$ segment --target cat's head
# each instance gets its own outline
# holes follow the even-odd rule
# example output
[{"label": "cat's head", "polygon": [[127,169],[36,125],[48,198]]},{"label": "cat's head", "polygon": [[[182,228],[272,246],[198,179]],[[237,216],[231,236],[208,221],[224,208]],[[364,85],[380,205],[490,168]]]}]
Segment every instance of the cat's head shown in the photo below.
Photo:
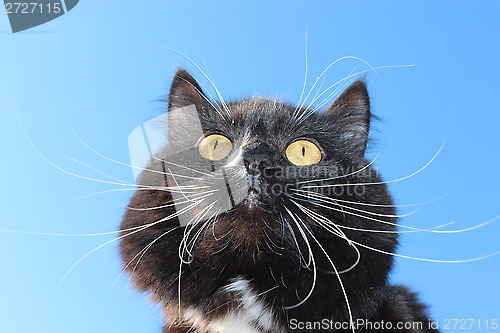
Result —
[{"label": "cat's head", "polygon": [[[122,224],[121,252],[127,269],[137,287],[153,293],[158,300],[177,297],[176,280],[182,279],[184,299],[193,300],[203,294],[198,288],[216,290],[238,275],[284,285],[310,286],[313,276],[320,283],[338,285],[337,274],[357,285],[370,281],[371,287],[384,284],[392,263],[391,257],[384,254],[394,252],[396,242],[392,202],[385,185],[369,161],[364,158],[372,116],[367,89],[364,81],[356,81],[343,91],[331,105],[323,110],[306,107],[305,103],[295,106],[272,99],[250,98],[227,102],[216,102],[202,91],[201,87],[187,71],[180,69],[173,80],[168,101],[168,144],[155,156],[144,170],[137,190],[132,199]],[[305,297],[307,292],[294,292],[279,301],[292,304]]]}]

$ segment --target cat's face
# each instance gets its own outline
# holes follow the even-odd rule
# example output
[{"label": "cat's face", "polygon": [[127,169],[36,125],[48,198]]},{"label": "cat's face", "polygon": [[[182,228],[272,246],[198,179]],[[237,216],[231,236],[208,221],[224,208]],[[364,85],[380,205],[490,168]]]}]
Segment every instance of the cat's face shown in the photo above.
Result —
[{"label": "cat's face", "polygon": [[[310,279],[330,281],[339,273],[358,284],[370,280],[370,286],[384,283],[392,262],[391,257],[366,249],[363,245],[392,253],[396,245],[390,196],[370,162],[364,159],[371,116],[367,91],[364,82],[357,81],[345,90],[328,109],[321,111],[262,98],[254,98],[215,104],[204,95],[196,81],[185,70],[180,70],[173,81],[169,98],[168,133],[169,143],[153,159],[143,172],[138,190],[133,197],[122,224],[123,237],[121,249],[125,264],[138,288],[152,292],[158,300],[166,301],[182,294],[188,301],[201,297],[196,284],[215,290],[237,276],[273,281],[283,285],[297,283],[310,286]],[[285,306],[303,299],[306,293],[283,296],[279,301]],[[181,278],[186,291],[172,286]]]}]

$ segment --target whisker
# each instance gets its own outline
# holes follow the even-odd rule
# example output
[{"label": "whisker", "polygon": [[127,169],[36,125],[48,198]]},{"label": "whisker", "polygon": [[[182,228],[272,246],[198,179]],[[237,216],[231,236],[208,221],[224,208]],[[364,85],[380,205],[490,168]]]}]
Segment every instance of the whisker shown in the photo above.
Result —
[{"label": "whisker", "polygon": [[223,96],[222,96],[214,83],[206,73],[190,58],[186,55],[179,51],[171,48],[161,48],[171,51],[180,55],[189,61],[192,65],[196,67],[200,72],[212,86],[214,89],[220,101],[228,116],[231,116],[231,113],[227,105],[224,100]]},{"label": "whisker", "polygon": [[284,208],[291,217],[303,238],[306,243],[306,245],[308,248],[309,253],[309,257],[312,263],[313,269],[313,281],[312,286],[308,294],[298,303],[290,306],[282,307],[286,310],[288,310],[296,308],[300,306],[306,302],[312,294],[316,285],[317,273],[316,264],[312,250],[308,239],[307,236],[304,231],[299,224],[294,214],[285,206],[283,206]]},{"label": "whisker", "polygon": [[[314,221],[320,224],[331,232],[337,236],[346,239],[349,243],[349,239],[342,233],[345,237],[338,234],[338,229],[331,229],[331,227],[339,228],[349,230],[367,232],[377,233],[394,234],[399,234],[421,232],[451,233],[456,231],[447,232],[449,231],[438,232],[440,231],[436,229],[439,229],[456,223],[456,221],[450,222],[427,229],[407,230],[403,231],[395,230],[387,230],[373,229],[357,228],[338,224],[313,211],[312,211],[297,203],[295,200],[291,199],[292,202],[297,205],[308,211],[321,217],[322,218]],[[456,232],[468,231],[487,224],[494,222],[490,220],[488,222],[476,227],[469,228],[466,230],[457,230]]]},{"label": "whisker", "polygon": [[[431,203],[435,202],[445,197],[451,193],[456,189],[456,185],[455,187],[446,193],[438,197],[431,200],[410,204],[398,204],[394,205],[382,204],[377,204],[360,202],[345,200],[340,199],[336,198],[335,200],[338,202],[348,203],[350,204],[366,206],[377,207],[392,207],[396,208],[403,207],[407,207],[422,206]],[[314,192],[317,193],[319,192]]]},{"label": "whisker", "polygon": [[288,221],[283,218],[283,222],[285,222],[292,236],[297,249],[299,255],[299,259],[301,266],[306,267],[308,267],[310,264],[310,255],[309,258],[309,262],[307,263],[301,250],[297,239],[295,233],[295,232]]},{"label": "whisker", "polygon": [[395,253],[392,253],[378,249],[353,241],[355,244],[374,251],[380,253],[402,258],[415,260],[427,262],[442,263],[465,263],[477,261],[482,260],[496,256],[500,254],[500,251],[495,252],[490,254],[479,257],[461,260],[440,260],[424,258],[408,256]]},{"label": "whisker", "polygon": [[383,217],[400,218],[409,216],[414,214],[418,211],[420,207],[418,207],[414,210],[409,213],[400,215],[390,214],[384,214],[363,210],[356,208],[344,205],[339,204],[336,199],[332,198],[320,193],[316,192],[303,191],[299,190],[293,190],[296,192],[304,192],[295,194],[304,198],[309,198],[313,197],[313,199],[318,201],[330,204],[332,203],[340,207],[345,208],[352,209],[352,210],[372,215]]},{"label": "whisker", "polygon": [[[360,71],[347,77],[339,81],[344,81],[356,76],[372,71],[382,80],[380,76],[376,70],[388,68],[398,68],[411,67],[415,65],[390,65],[373,67],[369,63],[362,59],[358,57],[352,56],[346,56],[338,59],[329,65],[320,75],[313,86],[314,87],[322,76],[334,65],[341,60],[350,59],[358,60],[366,64],[370,68],[366,70]],[[339,83],[338,81],[326,89],[315,99],[309,104],[307,108],[310,108],[314,102],[318,99],[325,93]]]},{"label": "whisker", "polygon": [[[357,253],[357,258],[355,262],[349,267],[345,269],[337,272],[341,274],[348,272],[358,265],[361,255],[359,251],[356,247],[347,236],[343,233],[340,235],[337,234],[337,229],[331,229],[332,225],[333,226],[338,228],[338,226],[330,220],[323,216],[312,211],[292,200],[293,203],[304,213],[311,218],[317,223],[329,231],[336,236],[345,240],[348,244],[354,248]],[[332,272],[324,271],[326,273],[332,274]],[[310,213],[315,213],[316,215],[315,217]],[[326,253],[324,254],[329,256]]]},{"label": "whisker", "polygon": [[108,290],[105,295],[108,295],[113,288],[119,280],[121,276],[125,273],[126,270],[135,259],[140,255],[140,258],[138,259],[136,264],[132,272],[134,272],[138,264],[143,256],[150,247],[156,242],[164,236],[171,232],[181,227],[177,226],[165,232],[156,238],[134,256],[121,271],[117,278],[116,278],[111,286]]},{"label": "whisker", "polygon": [[302,90],[296,107],[293,113],[295,116],[295,114],[301,106],[302,100],[306,87],[307,83],[308,71],[308,32],[307,27],[306,25],[305,40],[305,51],[304,49],[305,55],[305,69],[304,80]]},{"label": "whisker", "polygon": [[128,209],[138,211],[147,211],[156,209],[160,209],[170,207],[181,204],[184,204],[188,202],[192,202],[194,200],[199,201],[197,200],[202,200],[212,195],[218,191],[219,191],[219,189],[216,189],[212,190],[193,194],[193,196],[197,195],[201,195],[200,196],[193,199],[183,200],[179,200],[174,202],[174,199],[171,200],[167,202],[163,205],[149,207],[143,208],[139,208],[127,206]]},{"label": "whisker", "polygon": [[414,176],[422,171],[426,168],[435,160],[442,150],[446,142],[446,140],[445,139],[443,143],[433,157],[422,167],[416,171],[409,175],[398,179],[386,181],[377,182],[357,183],[334,184],[326,185],[310,185],[302,187],[304,188],[323,188],[327,187],[350,186],[354,186],[361,185],[359,186],[385,184],[397,182],[407,179]]},{"label": "whisker", "polygon": [[199,201],[199,202],[191,204],[191,205],[184,208],[175,213],[157,221],[138,228],[135,227],[131,229],[138,229],[123,235],[122,235],[104,243],[90,251],[83,256],[68,269],[59,282],[57,286],[58,287],[61,285],[68,275],[72,272],[75,267],[87,257],[91,254],[103,247],[116,241],[146,229],[152,226],[157,224],[171,219],[178,216],[184,212],[194,207],[203,201]]},{"label": "whisker", "polygon": [[[194,228],[203,218],[208,212],[215,204],[218,201],[216,200],[196,214],[188,223],[185,228],[183,237],[179,245],[179,258],[184,264],[188,264],[192,262],[193,255],[192,254],[192,248],[194,247],[189,247],[189,236]],[[188,258],[192,259],[184,261],[184,254],[187,254]],[[195,235],[196,238],[198,234],[199,230]]]},{"label": "whisker", "polygon": [[[69,171],[58,166],[48,159],[36,146],[31,139],[27,133],[21,120],[18,111],[17,106],[14,98],[14,106],[18,120],[20,126],[24,135],[33,149],[43,160],[56,169],[64,173],[68,174],[77,178],[88,180],[101,183],[123,186],[127,186],[131,187],[135,189],[138,186],[135,184],[131,184],[120,182],[115,182],[83,176]],[[129,166],[129,165],[113,160],[97,152],[83,142],[78,136],[75,132],[73,132],[81,142],[85,145],[90,149],[99,155],[114,162]],[[167,190],[167,188],[163,188],[151,187],[152,189],[159,190]],[[143,168],[139,169],[147,170]]]},{"label": "whisker", "polygon": [[210,173],[206,173],[195,169],[191,168],[169,161],[153,156],[153,160],[154,159],[163,163],[167,163],[177,167],[180,167],[188,170],[191,171],[199,173],[205,176],[208,176],[214,178],[215,176]]},{"label": "whisker", "polygon": [[[326,256],[335,272],[336,277],[337,276],[340,286],[342,290],[348,311],[350,323],[350,326],[353,333],[355,333],[352,311],[344,285],[342,281],[341,274],[337,269],[335,265],[323,247],[313,234],[309,231],[309,233],[318,245],[322,251]],[[359,262],[360,255],[359,255],[357,261],[355,265]],[[358,250],[356,249],[358,254],[360,254]],[[352,268],[355,267],[354,265]]]},{"label": "whisker", "polygon": [[[200,228],[196,232],[191,240],[189,240],[189,234],[187,235],[186,240],[185,247],[186,245],[186,253],[188,253],[191,258],[193,257],[192,253],[196,242],[207,226],[211,223],[211,219],[215,216],[216,212],[214,212],[210,217],[205,220]],[[216,199],[211,205],[207,206],[205,211],[200,216],[200,217],[195,220],[193,224],[193,227],[201,222],[210,210],[214,206],[217,201]],[[192,258],[189,262],[189,264],[192,260]]]},{"label": "whisker", "polygon": [[[333,62],[328,66],[326,68],[317,78],[306,96],[304,99],[304,102],[307,101],[307,100],[312,92],[319,81],[325,74],[329,69],[337,63],[343,60],[347,59],[351,59],[354,58],[350,56],[346,56],[338,59]],[[299,106],[302,107],[303,107],[304,103]],[[307,107],[308,108],[309,108],[311,104]]]},{"label": "whisker", "polygon": [[326,178],[309,180],[305,181],[297,182],[297,184],[303,184],[321,181],[326,181],[338,179],[347,177],[353,175],[354,175],[366,169],[372,165],[377,159],[380,155],[381,151],[378,151],[377,155],[366,165],[360,169],[344,175]]},{"label": "whisker", "polygon": [[[189,251],[186,246],[187,246],[186,241],[187,243],[186,235],[187,225],[186,227],[183,239],[182,239],[178,249],[179,255],[179,265],[178,284],[177,289],[178,287],[178,313],[180,314],[182,313],[181,302],[181,286],[182,268],[183,264],[189,264],[192,260],[188,262],[183,259],[183,250],[181,250],[181,247],[183,247],[185,252],[187,252],[192,259],[192,255]],[[218,213],[217,211],[215,214],[210,217],[202,228],[203,228],[208,224],[210,219],[213,218],[214,215]],[[217,202],[213,202],[211,206],[206,207],[208,212],[208,210]],[[194,222],[192,228],[191,226],[190,231],[197,223],[198,222]]]},{"label": "whisker", "polygon": [[[320,220],[325,220],[326,218],[320,214],[301,205],[291,198],[289,199],[301,210],[305,213],[306,213],[314,219],[312,220],[322,219]],[[336,229],[331,230],[332,234],[333,233],[340,238],[344,239],[348,242],[350,242],[348,238],[342,230],[335,224],[331,225]],[[313,217],[315,216],[316,218]]]},{"label": "whisker", "polygon": [[[139,187],[140,188],[134,188],[116,189],[106,190],[95,192],[88,194],[75,198],[75,200],[85,199],[86,198],[102,194],[117,192],[124,191],[156,191],[175,192],[176,189],[172,187],[147,187],[143,188]],[[198,188],[202,189],[205,188],[209,188],[209,186],[201,186]],[[200,194],[198,193],[193,193],[193,195],[196,194]],[[133,185],[136,186],[138,185]],[[182,186],[185,187],[187,186]]]},{"label": "whisker", "polygon": [[167,168],[177,188],[179,188],[180,192],[184,198],[188,200],[189,201],[191,201],[185,194],[179,186],[179,185],[174,175],[171,171],[170,168]]},{"label": "whisker", "polygon": [[[323,76],[321,79],[320,85],[319,86],[316,92],[314,97],[313,98],[314,101],[318,96],[320,92],[323,87],[326,77],[327,76]],[[317,78],[319,82],[320,79],[321,78]]]},{"label": "whisker", "polygon": [[[323,247],[313,234],[307,227],[301,219],[297,215],[297,219],[302,223],[303,227],[307,230],[309,234],[318,245],[323,252],[326,256],[335,272],[342,290],[346,303],[348,311],[351,326],[353,333],[355,333],[353,322],[353,318],[350,303],[348,299],[346,291],[340,275],[335,265]],[[299,303],[290,307],[285,307],[285,309],[289,309],[297,307],[301,305],[309,298],[313,291],[315,286],[316,278],[316,268],[313,256],[314,272],[314,277],[313,286],[309,294]],[[285,208],[292,218],[297,223],[297,227],[302,230],[290,211],[285,207]],[[304,237],[307,239],[307,236]]]},{"label": "whisker", "polygon": [[[339,92],[343,90],[352,82],[351,78],[355,77],[359,72],[355,74],[352,73],[356,70],[355,66],[348,75],[343,79],[337,82],[322,93],[317,96],[318,100],[324,92],[325,94],[327,90],[334,87],[338,84],[339,84],[326,98],[323,102],[320,103],[315,107],[310,110],[313,112],[315,112],[319,110],[333,99]],[[317,100],[313,100],[309,106],[312,106],[316,101]]]},{"label": "whisker", "polygon": [[[488,225],[500,218],[500,215],[485,222],[468,228],[453,230],[437,230],[457,222],[454,221],[426,229],[416,228],[386,221],[376,220],[375,221],[387,224],[414,229],[411,231],[392,231],[361,229],[352,228],[347,226],[339,225],[339,227],[346,229],[364,231],[386,233],[402,233],[425,232],[448,234],[461,233],[477,229]],[[351,209],[360,212],[383,217],[406,217],[412,215],[417,212],[417,209],[407,214],[401,215],[390,215],[380,214],[368,211],[361,210],[353,207],[341,205],[335,201],[354,203],[354,202],[334,199],[316,192],[312,192],[308,194],[315,194],[315,200],[327,203],[333,203],[343,208]],[[296,195],[301,196],[304,198],[296,198],[296,199],[310,203],[314,205],[335,210],[335,208],[319,204],[309,200],[305,200],[310,196],[298,193]],[[375,219],[363,216],[368,219],[374,220]],[[342,208],[342,213],[346,213]],[[350,215],[361,216],[356,214],[355,214]],[[291,198],[293,196],[286,195]],[[332,202],[327,201],[332,199]],[[323,198],[327,200],[322,200]]]},{"label": "whisker", "polygon": [[[222,96],[213,82],[205,72],[190,58],[186,55],[179,51],[175,49],[166,47],[152,47],[150,48],[146,48],[142,50],[137,51],[136,54],[143,51],[156,50],[165,50],[176,53],[176,54],[181,56],[187,60],[200,71],[200,72],[208,81],[214,89],[218,96],[221,101],[222,105],[225,109],[225,111],[230,118],[230,112],[227,105],[224,101]],[[216,106],[202,93],[194,87],[205,100],[220,114],[222,118],[227,120],[227,118],[222,114],[220,109]],[[205,91],[211,99],[215,100],[211,93],[205,88]]]},{"label": "whisker", "polygon": [[[188,84],[191,85],[192,88],[197,91],[200,96],[204,98],[205,102],[206,100],[222,118],[227,121],[229,119],[222,112],[222,110],[208,98],[206,97],[202,91],[201,91],[194,85],[190,82],[183,78],[180,77],[178,78],[182,80]],[[206,92],[212,100],[214,100],[213,96],[207,91],[207,89],[202,86],[202,89],[205,89]],[[229,110],[223,110],[226,111],[227,115],[230,116]]]},{"label": "whisker", "polygon": [[[50,236],[65,237],[77,237],[98,236],[107,235],[120,233],[129,231],[139,229],[146,225],[141,225],[139,226],[133,227],[125,229],[111,231],[107,232],[95,233],[56,233],[42,232],[24,231],[14,230],[0,229],[0,232],[8,233],[12,233],[32,235]],[[147,210],[172,206],[173,205],[167,205],[156,207],[142,209],[138,208],[126,207],[131,210]],[[188,201],[180,201],[179,204],[183,204]],[[155,222],[151,223],[146,226],[150,226],[157,223]],[[208,195],[205,196],[200,198],[201,199],[210,196]]]},{"label": "whisker", "polygon": [[53,153],[67,159],[79,164],[89,169],[99,173],[109,178],[125,184],[131,184],[131,183],[117,178],[103,172],[91,166],[73,158],[56,152]]},{"label": "whisker", "polygon": [[348,80],[356,76],[372,71],[376,71],[377,69],[399,67],[409,67],[414,65],[397,65],[393,66],[381,66],[357,72],[358,73],[351,74],[340,80],[335,83],[327,88],[321,94],[317,94],[312,102],[303,110],[302,114],[298,117],[295,116],[291,119],[295,120],[294,125],[295,127],[299,125],[304,121],[311,115],[319,110],[335,96],[337,92],[341,90],[341,88],[336,88],[333,92],[329,94],[327,98],[317,106],[313,108],[311,108],[316,101],[318,99],[329,90],[333,88],[338,84],[342,84],[342,87],[346,86]]},{"label": "whisker", "polygon": [[[411,67],[414,65],[394,65],[373,67],[369,63],[362,59],[358,57],[352,56],[346,56],[338,59],[333,62],[328,66],[323,71],[317,78],[313,85],[306,96],[303,103],[299,105],[301,109],[305,102],[313,91],[317,84],[324,76],[329,69],[340,61],[348,59],[353,59],[358,60],[364,63],[370,67],[369,69],[356,72],[357,73],[352,74],[352,71],[349,75],[333,84],[327,88],[319,95],[319,89],[313,99],[305,109],[304,108],[303,115],[299,117],[304,119],[297,123],[300,123],[312,113],[307,111],[317,111],[333,97],[335,93],[329,95],[328,98],[319,105],[311,110],[311,106],[322,96],[337,85],[350,79],[353,77],[369,72],[374,71],[379,78],[381,79],[379,74],[378,74],[377,70],[387,68],[392,68]],[[292,118],[296,120],[296,114]],[[340,89],[336,89],[337,92]],[[306,117],[304,118],[304,114]],[[298,125],[296,122],[296,126]]]},{"label": "whisker", "polygon": [[14,108],[16,112],[17,119],[23,133],[29,143],[34,150],[43,160],[56,169],[62,172],[78,178],[84,179],[107,184],[127,186],[135,187],[135,184],[126,184],[108,181],[87,177],[73,173],[62,168],[55,164],[51,161],[43,154],[41,152],[33,142],[27,133],[21,120],[18,111],[16,102],[14,97]]},{"label": "whisker", "polygon": [[[367,216],[362,215],[352,212],[347,211],[347,212],[334,208],[330,206],[326,206],[313,201],[307,201],[310,203],[316,206],[317,206],[329,209],[340,212],[344,212],[351,215],[358,217],[385,224],[400,227],[407,228],[413,230],[424,232],[434,232],[438,233],[439,231],[440,230],[435,230],[418,228],[405,225],[391,222],[382,220]],[[386,231],[387,233],[391,233],[391,231]]]},{"label": "whisker", "polygon": [[[76,132],[72,127],[71,129],[74,135],[84,146],[97,155],[111,162],[131,168],[137,169],[143,171],[165,175],[165,173],[161,171],[136,166],[118,161],[100,153],[86,143]],[[183,178],[200,181],[205,181],[201,178],[197,177],[193,177],[182,175],[180,175],[176,174],[176,176]]]}]

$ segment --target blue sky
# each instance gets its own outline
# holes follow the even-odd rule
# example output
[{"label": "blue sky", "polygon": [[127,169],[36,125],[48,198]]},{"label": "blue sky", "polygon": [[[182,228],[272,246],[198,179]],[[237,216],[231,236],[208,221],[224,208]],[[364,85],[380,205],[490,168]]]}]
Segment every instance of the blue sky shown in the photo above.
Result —
[{"label": "blue sky", "polygon": [[[131,191],[117,191],[80,198],[89,194],[119,188],[69,175],[48,163],[33,149],[17,118],[16,111],[27,134],[44,157],[69,172],[90,178],[109,179],[81,163],[117,178],[133,182],[132,169],[97,156],[76,138],[74,131],[91,147],[114,160],[129,163],[127,138],[133,128],[163,112],[164,105],[156,101],[168,92],[169,82],[178,65],[186,66],[204,85],[208,84],[187,60],[167,48],[173,48],[189,56],[209,74],[226,99],[252,95],[275,96],[297,102],[304,80],[306,28],[308,37],[308,88],[328,64],[344,56],[358,56],[373,66],[416,65],[388,68],[366,74],[374,111],[382,120],[373,124],[375,142],[369,154],[381,153],[376,163],[386,181],[407,176],[424,166],[445,142],[442,151],[425,170],[406,180],[389,184],[397,204],[425,202],[447,194],[439,200],[421,206],[416,213],[403,219],[401,223],[421,228],[457,221],[447,229],[464,229],[487,221],[499,215],[499,113],[498,98],[500,69],[500,4],[495,1],[255,1],[244,3],[188,1],[125,2],[121,1],[81,1],[69,14],[25,32],[11,34],[6,13],[0,13],[0,113],[3,186],[0,215],[0,332],[160,332],[161,320],[158,309],[150,306],[147,298],[134,292],[123,275],[111,289],[121,270],[115,242],[87,256],[58,286],[66,271],[85,254],[113,238],[114,234],[79,237],[16,233],[10,231],[39,232],[65,234],[96,233],[116,231]],[[446,264],[398,258],[391,280],[411,286],[430,306],[432,316],[441,320],[450,318],[492,320],[500,314],[500,256],[470,263]],[[499,251],[500,220],[483,228],[458,234],[411,233],[403,235],[399,253],[408,256],[444,260],[470,259]],[[324,82],[325,87],[355,71],[369,68],[361,61],[347,60],[331,68]]]}]

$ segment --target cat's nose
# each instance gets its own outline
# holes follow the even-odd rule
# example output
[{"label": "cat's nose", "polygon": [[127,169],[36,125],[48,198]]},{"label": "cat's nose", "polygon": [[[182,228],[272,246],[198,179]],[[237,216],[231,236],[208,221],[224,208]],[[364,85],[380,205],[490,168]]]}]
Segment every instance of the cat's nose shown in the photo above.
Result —
[{"label": "cat's nose", "polygon": [[269,146],[265,143],[255,143],[250,146],[246,148],[243,154],[243,161],[248,173],[253,176],[262,175],[264,170],[269,166],[269,162],[270,158],[272,152]]},{"label": "cat's nose", "polygon": [[262,174],[263,171],[268,165],[267,157],[263,155],[258,155],[256,156],[246,157],[244,160],[244,164],[249,174],[254,176]]}]

